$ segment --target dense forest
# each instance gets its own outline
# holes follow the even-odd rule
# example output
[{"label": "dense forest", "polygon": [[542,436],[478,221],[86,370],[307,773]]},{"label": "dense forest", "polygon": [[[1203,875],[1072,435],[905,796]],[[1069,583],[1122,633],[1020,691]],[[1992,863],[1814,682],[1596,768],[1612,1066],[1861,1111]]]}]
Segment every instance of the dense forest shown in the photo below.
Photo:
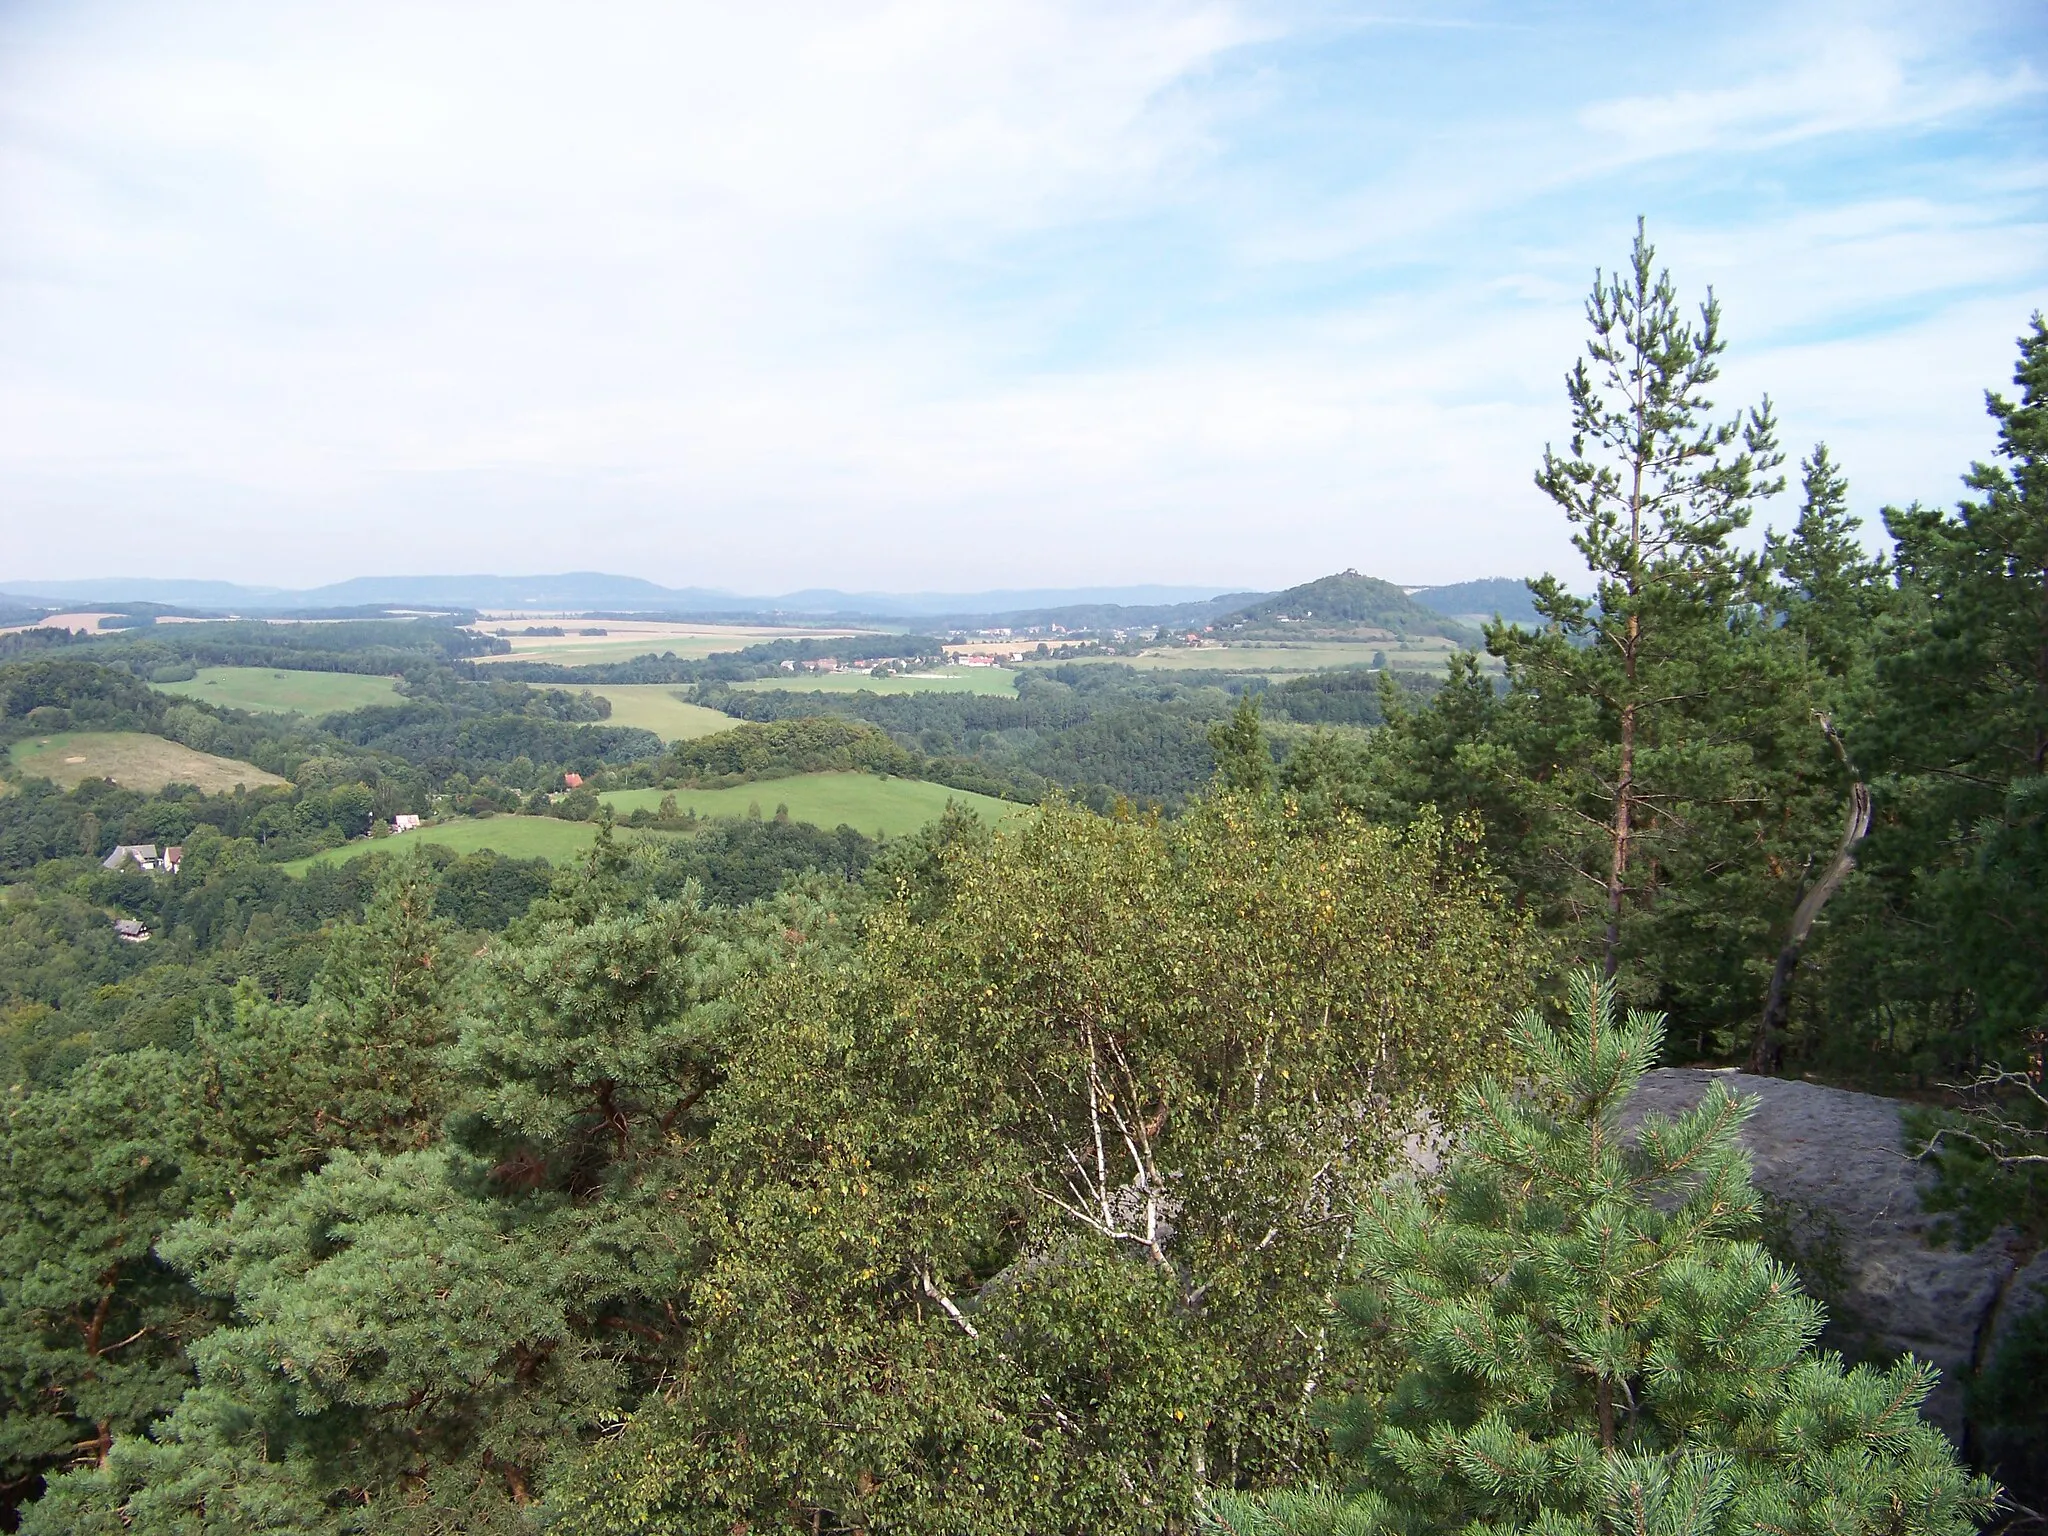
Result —
[{"label": "dense forest", "polygon": [[[0,637],[0,748],[66,730],[136,731],[257,766],[279,782],[220,794],[13,776],[0,792],[0,1492],[7,1526],[33,1532],[1094,1533],[1947,1533],[2023,1524],[2048,1477],[2048,1314],[2028,1321],[1973,1376],[1967,1456],[1918,1414],[1932,1377],[1919,1361],[1844,1358],[1789,1251],[1769,1245],[1730,1094],[1618,1136],[1629,1089],[1657,1064],[1710,1063],[1906,1094],[1956,1240],[2040,1248],[2048,1222],[2048,322],[2027,323],[2011,396],[1987,397],[1998,445],[1953,508],[1892,507],[1863,527],[1845,467],[1816,444],[1790,470],[1768,405],[1719,414],[1720,311],[1687,309],[1644,240],[1595,286],[1561,440],[1536,469],[1588,572],[1530,584],[1537,623],[1495,622],[1438,677],[1368,666],[1279,681],[1088,660],[1029,670],[1013,694],[743,691],[790,660],[872,652],[872,637],[574,669],[504,661],[458,620],[178,626]],[[719,788],[826,770],[920,779],[1039,806],[997,829],[958,809],[905,838],[663,811],[615,824],[599,793]],[[394,702],[320,716],[244,713],[163,693],[192,667],[248,664],[395,677]],[[424,847],[304,866],[412,813],[590,819],[588,852],[561,863]],[[733,728],[675,743],[617,724],[594,684],[672,683]],[[177,842],[176,877],[103,866],[114,848]]]}]

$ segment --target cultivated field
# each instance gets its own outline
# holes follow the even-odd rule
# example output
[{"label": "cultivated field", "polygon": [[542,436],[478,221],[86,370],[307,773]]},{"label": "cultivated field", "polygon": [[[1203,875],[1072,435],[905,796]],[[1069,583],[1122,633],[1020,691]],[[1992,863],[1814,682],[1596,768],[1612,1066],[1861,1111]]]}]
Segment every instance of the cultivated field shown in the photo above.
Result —
[{"label": "cultivated field", "polygon": [[575,691],[587,691],[610,699],[613,709],[608,724],[651,730],[668,742],[695,738],[734,728],[740,722],[713,709],[685,702],[676,686],[664,684],[632,685],[568,685]]},{"label": "cultivated field", "polygon": [[[515,660],[550,662],[565,665],[586,665],[630,660],[648,654],[673,653],[678,659],[696,659],[785,638],[841,638],[864,631],[849,629],[780,628],[709,624],[675,624],[641,620],[522,618],[483,621],[472,627],[479,633],[503,636],[513,648],[509,655],[474,657],[480,663]],[[533,636],[519,633],[529,627],[560,628],[566,632],[560,636]],[[580,635],[578,629],[604,629],[604,635]]]},{"label": "cultivated field", "polygon": [[828,772],[762,780],[722,789],[643,789],[608,792],[599,797],[622,816],[642,807],[655,810],[666,794],[673,793],[679,810],[704,816],[741,817],[756,805],[764,818],[773,816],[778,805],[787,805],[791,819],[830,829],[845,824],[867,835],[897,836],[917,830],[940,816],[949,800],[962,804],[990,823],[1029,811],[1028,807],[931,783],[855,772]]},{"label": "cultivated field", "polygon": [[284,779],[242,762],[199,752],[158,736],[128,732],[70,732],[19,741],[12,748],[12,761],[26,777],[46,777],[68,789],[89,778],[108,778],[125,788],[151,792],[170,783],[191,783],[210,793],[230,791],[239,783],[254,787],[286,783]]},{"label": "cultivated field", "polygon": [[732,684],[735,690],[775,690],[804,692],[902,694],[930,691],[1013,696],[1016,671],[1006,668],[947,665],[925,673],[877,678],[859,670],[830,673],[793,673]]},{"label": "cultivated field", "polygon": [[345,673],[244,667],[213,667],[200,669],[194,679],[153,685],[160,691],[199,700],[226,708],[265,713],[294,712],[314,717],[398,700],[394,678]]},{"label": "cultivated field", "polygon": [[595,824],[524,815],[502,815],[485,818],[459,819],[383,839],[356,839],[345,845],[279,866],[295,876],[316,864],[338,863],[378,850],[396,852],[430,842],[464,854],[488,849],[510,858],[544,858],[557,864],[569,861],[590,847],[596,834]]}]

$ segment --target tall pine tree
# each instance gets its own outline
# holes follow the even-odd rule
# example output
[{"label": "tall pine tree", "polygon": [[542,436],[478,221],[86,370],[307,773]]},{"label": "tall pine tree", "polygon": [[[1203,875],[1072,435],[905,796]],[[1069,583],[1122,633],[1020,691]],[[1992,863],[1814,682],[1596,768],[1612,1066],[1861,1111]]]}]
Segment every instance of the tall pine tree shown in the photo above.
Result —
[{"label": "tall pine tree", "polygon": [[1641,898],[1656,839],[1683,826],[1685,801],[1728,797],[1683,720],[1724,690],[1729,617],[1752,583],[1753,566],[1728,542],[1751,518],[1756,502],[1782,488],[1773,472],[1781,462],[1769,401],[1719,422],[1709,395],[1726,344],[1711,289],[1696,322],[1688,319],[1640,224],[1626,269],[1597,277],[1585,310],[1592,338],[1566,379],[1572,430],[1566,454],[1547,449],[1536,483],[1564,512],[1597,586],[1591,599],[1574,596],[1552,577],[1532,584],[1536,606],[1549,622],[1539,634],[1495,624],[1487,637],[1516,687],[1545,701],[1553,749],[1536,769],[1568,821],[1584,830],[1563,855],[1598,892],[1597,911],[1604,974],[1619,967],[1629,907]]}]

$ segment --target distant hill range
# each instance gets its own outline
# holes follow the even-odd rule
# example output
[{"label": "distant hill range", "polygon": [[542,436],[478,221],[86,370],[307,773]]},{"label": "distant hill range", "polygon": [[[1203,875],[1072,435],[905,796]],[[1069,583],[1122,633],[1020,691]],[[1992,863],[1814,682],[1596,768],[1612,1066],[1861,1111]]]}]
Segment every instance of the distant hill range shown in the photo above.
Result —
[{"label": "distant hill range", "polygon": [[1405,590],[1393,583],[1348,571],[1275,594],[1168,585],[911,593],[853,592],[819,588],[756,598],[711,588],[669,588],[644,579],[588,571],[534,576],[472,575],[365,577],[308,589],[251,586],[217,581],[134,578],[0,582],[0,623],[20,623],[57,608],[103,608],[129,613],[221,613],[342,617],[395,609],[532,611],[749,620],[808,619],[911,621],[930,629],[994,626],[1094,629],[1156,626],[1225,627],[1246,637],[1362,628],[1475,640],[1473,624],[1495,615],[1534,623],[1523,583],[1504,579]]},{"label": "distant hill range", "polygon": [[1409,589],[1408,595],[1416,602],[1441,614],[1476,624],[1495,618],[1532,628],[1540,627],[1545,621],[1534,607],[1526,582],[1516,578],[1492,578],[1440,586]]},{"label": "distant hill range", "polygon": [[286,613],[396,607],[749,616],[862,616],[883,619],[928,619],[954,615],[980,617],[1082,607],[1171,608],[1202,604],[1226,594],[1220,588],[1158,585],[967,592],[882,593],[811,589],[774,596],[752,597],[704,587],[669,588],[643,579],[589,571],[551,575],[507,577],[484,575],[365,577],[309,589],[245,586],[227,582],[141,578],[0,582],[0,600],[22,605],[38,601],[76,606],[145,603],[243,613]]}]

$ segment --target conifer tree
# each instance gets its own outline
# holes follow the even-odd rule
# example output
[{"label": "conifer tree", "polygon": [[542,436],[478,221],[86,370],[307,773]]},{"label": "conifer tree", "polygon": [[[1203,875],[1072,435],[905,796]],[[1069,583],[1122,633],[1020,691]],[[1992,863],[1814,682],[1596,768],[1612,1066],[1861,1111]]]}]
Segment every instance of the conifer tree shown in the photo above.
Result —
[{"label": "conifer tree", "polygon": [[1681,722],[1728,686],[1728,618],[1754,580],[1753,564],[1728,542],[1750,520],[1756,503],[1783,487],[1770,402],[1716,423],[1709,396],[1725,346],[1718,305],[1710,291],[1695,323],[1686,316],[1639,223],[1627,267],[1597,277],[1585,310],[1592,337],[1566,380],[1572,430],[1566,454],[1547,449],[1535,482],[1564,512],[1597,586],[1591,599],[1574,596],[1552,577],[1531,584],[1536,608],[1549,623],[1537,634],[1496,623],[1488,632],[1488,648],[1504,659],[1512,683],[1548,701],[1553,740],[1535,776],[1553,784],[1560,811],[1586,828],[1588,847],[1567,857],[1598,888],[1604,974],[1613,976],[1620,963],[1626,914],[1641,892],[1645,841],[1677,829],[1685,801],[1729,798]]},{"label": "conifer tree", "polygon": [[1987,394],[1987,409],[1998,425],[1995,460],[1974,465],[1964,482],[1977,495],[1948,514],[1918,506],[1885,511],[1885,524],[1896,541],[1902,611],[1877,666],[1883,695],[1871,732],[1871,755],[1894,775],[1896,794],[1911,807],[1911,825],[1887,835],[1880,853],[1902,922],[1893,933],[1923,943],[1922,973],[1958,990],[1952,1017],[1975,1038],[1958,1040],[1952,1053],[2016,1065],[2048,1048],[2048,320],[2036,313],[2019,341],[2018,400]]},{"label": "conifer tree", "polygon": [[1610,983],[1588,971],[1571,980],[1572,1026],[1555,1032],[1529,1011],[1515,1025],[1531,1082],[1486,1081],[1464,1096],[1471,1132],[1439,1190],[1401,1189],[1370,1200],[1360,1222],[1356,1253],[1367,1282],[1344,1296],[1345,1311],[1404,1351],[1407,1371],[1386,1397],[1349,1399],[1336,1413],[1337,1449],[1357,1473],[1347,1489],[1218,1500],[1213,1527],[1236,1536],[1446,1536],[1449,1532],[1656,1536],[1927,1535],[1968,1532],[1991,1507],[1992,1487],[1960,1469],[1946,1440],[1918,1416],[1936,1373],[1912,1358],[1882,1371],[1814,1351],[1822,1311],[1748,1236],[1759,1206],[1737,1132],[1750,1107],[1717,1083],[1690,1113],[1624,1130],[1623,1106],[1662,1043],[1661,1018],[1635,1011],[1618,1021]]}]

